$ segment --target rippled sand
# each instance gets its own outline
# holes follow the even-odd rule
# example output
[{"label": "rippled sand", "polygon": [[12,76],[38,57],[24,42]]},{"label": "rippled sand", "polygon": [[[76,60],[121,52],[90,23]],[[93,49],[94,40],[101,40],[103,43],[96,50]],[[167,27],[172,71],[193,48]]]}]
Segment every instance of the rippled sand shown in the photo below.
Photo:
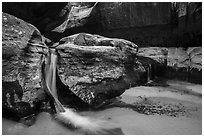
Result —
[{"label": "rippled sand", "polygon": [[[202,85],[199,85],[185,82],[177,81],[165,81],[165,86],[160,85],[152,86],[144,86],[136,87],[129,89],[120,97],[119,102],[123,102],[123,105],[116,103],[118,105],[113,105],[98,111],[91,111],[81,112],[82,115],[87,115],[91,117],[104,119],[110,122],[115,124],[122,129],[118,132],[118,134],[125,134],[129,135],[133,134],[137,135],[150,134],[148,135],[160,134],[167,135],[171,134],[176,135],[181,134],[188,135],[195,134],[193,135],[202,134]],[[50,114],[44,112],[38,115],[37,120],[35,124],[29,127],[27,127],[23,124],[8,120],[3,118],[2,123],[2,128],[3,134],[47,134],[45,135],[54,134],[86,134],[79,131],[74,131],[67,128],[54,120]],[[156,105],[163,108],[165,106],[173,112],[175,111],[174,107],[182,107],[183,111],[179,111],[178,115],[170,116],[166,112],[166,108],[162,109],[165,111],[156,111],[150,114],[142,111],[140,112],[134,109],[134,105],[138,103],[143,104],[140,102],[144,100],[150,102],[150,108],[148,111],[152,110],[152,106]]]}]

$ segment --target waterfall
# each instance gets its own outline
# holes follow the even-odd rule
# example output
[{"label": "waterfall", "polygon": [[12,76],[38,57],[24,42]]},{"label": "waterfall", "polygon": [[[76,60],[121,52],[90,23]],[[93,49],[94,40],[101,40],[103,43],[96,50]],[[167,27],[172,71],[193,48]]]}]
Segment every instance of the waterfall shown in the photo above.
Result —
[{"label": "waterfall", "polygon": [[57,54],[56,49],[50,49],[49,53],[47,57],[47,60],[44,65],[43,76],[42,74],[44,83],[43,85],[45,89],[45,91],[50,97],[54,103],[55,105],[56,113],[55,117],[56,115],[55,119],[63,123],[68,126],[71,126],[77,129],[79,129],[89,134],[114,134],[115,125],[114,127],[114,125],[103,120],[91,118],[83,116],[80,115],[72,110],[73,109],[66,108],[62,105],[58,99],[57,91],[56,86],[56,74],[57,58]]},{"label": "waterfall", "polygon": [[48,65],[46,70],[44,70],[48,72],[46,72],[47,76],[46,74],[46,80],[45,78],[46,82],[46,85],[51,92],[53,93],[54,97],[58,98],[57,94],[56,85],[56,71],[57,55],[55,54],[55,50],[50,50],[50,54],[49,55],[50,57],[48,59]]},{"label": "waterfall", "polygon": [[152,65],[150,63],[147,67],[147,83],[151,82],[152,69]]},{"label": "waterfall", "polygon": [[65,110],[62,104],[59,102],[57,93],[56,84],[56,72],[57,58],[57,54],[56,49],[50,49],[49,53],[47,57],[47,61],[45,65],[44,71],[45,81],[45,90],[46,90],[48,94],[52,99],[55,104],[56,110],[58,112],[65,112]]}]

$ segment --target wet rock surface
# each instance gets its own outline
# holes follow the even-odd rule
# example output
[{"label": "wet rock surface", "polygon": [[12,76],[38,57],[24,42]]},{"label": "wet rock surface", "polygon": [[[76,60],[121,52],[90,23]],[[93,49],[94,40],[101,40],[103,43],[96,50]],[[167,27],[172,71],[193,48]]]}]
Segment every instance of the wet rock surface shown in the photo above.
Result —
[{"label": "wet rock surface", "polygon": [[3,108],[16,113],[16,116],[21,117],[27,116],[34,113],[38,105],[37,105],[39,101],[44,99],[44,93],[41,84],[41,67],[44,56],[48,50],[43,41],[43,38],[38,30],[32,25],[27,23],[22,20],[8,14],[2,12],[2,20],[3,18],[2,27],[2,85],[3,89],[2,98]]},{"label": "wet rock surface", "polygon": [[168,48],[168,49],[167,68],[165,73],[166,77],[171,78],[176,78],[180,79],[197,83],[200,83],[202,78],[202,47],[190,47],[186,49],[182,48]]}]

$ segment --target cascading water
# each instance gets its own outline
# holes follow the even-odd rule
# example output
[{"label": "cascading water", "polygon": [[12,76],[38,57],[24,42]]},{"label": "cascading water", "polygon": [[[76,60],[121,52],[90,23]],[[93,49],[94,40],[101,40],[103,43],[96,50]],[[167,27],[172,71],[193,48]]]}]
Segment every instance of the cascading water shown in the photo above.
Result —
[{"label": "cascading water", "polygon": [[152,73],[152,64],[149,64],[147,67],[147,83],[153,82],[152,81],[152,75],[151,77]]},{"label": "cascading water", "polygon": [[56,90],[56,67],[57,59],[57,55],[55,54],[56,52],[55,50],[51,49],[50,52],[47,64],[48,64],[46,67],[46,71],[48,71],[44,74],[46,74],[45,81],[46,81],[46,85],[51,92],[52,90],[53,95],[57,98],[58,98]]},{"label": "cascading water", "polygon": [[47,91],[48,95],[51,97],[55,104],[56,111],[59,112],[65,112],[65,109],[64,109],[62,104],[59,102],[56,88],[56,71],[57,57],[56,50],[54,49],[50,49],[49,54],[47,57],[47,61],[45,65],[44,72],[44,83],[45,81],[44,85],[46,90],[44,91]]},{"label": "cascading water", "polygon": [[43,74],[44,83],[44,87],[46,92],[51,98],[55,105],[56,113],[56,119],[60,121],[69,126],[72,125],[74,128],[82,130],[83,132],[87,132],[89,134],[117,134],[119,128],[116,128],[115,125],[111,124],[112,123],[107,123],[107,121],[95,119],[87,117],[82,116],[73,111],[71,110],[73,109],[66,108],[62,105],[58,99],[57,91],[56,86],[56,75],[57,57],[57,53],[56,49],[50,49],[49,54],[47,57],[47,61],[45,63]]}]

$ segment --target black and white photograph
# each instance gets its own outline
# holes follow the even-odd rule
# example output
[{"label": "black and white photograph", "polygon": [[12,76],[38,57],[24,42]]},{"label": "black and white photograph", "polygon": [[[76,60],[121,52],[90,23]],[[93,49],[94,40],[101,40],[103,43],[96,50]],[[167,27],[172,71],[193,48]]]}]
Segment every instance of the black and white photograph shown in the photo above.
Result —
[{"label": "black and white photograph", "polygon": [[159,2],[141,1],[75,1],[2,1],[2,7],[2,47],[1,51],[2,79],[2,135],[202,135],[202,2],[180,1]]}]

